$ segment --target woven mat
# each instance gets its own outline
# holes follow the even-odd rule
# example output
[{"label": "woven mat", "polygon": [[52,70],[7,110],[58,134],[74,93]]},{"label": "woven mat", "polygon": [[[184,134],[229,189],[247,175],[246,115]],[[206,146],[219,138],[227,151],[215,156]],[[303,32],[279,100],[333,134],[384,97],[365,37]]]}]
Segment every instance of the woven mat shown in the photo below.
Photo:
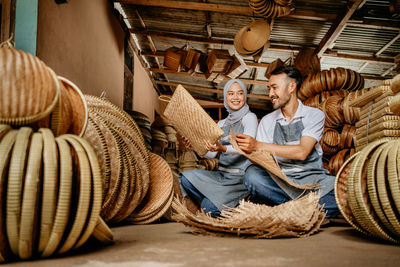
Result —
[{"label": "woven mat", "polygon": [[274,175],[282,180],[286,183],[296,188],[303,189],[314,189],[319,185],[314,184],[310,184],[300,185],[288,179],[286,175],[281,170],[279,165],[274,156],[269,153],[265,151],[257,151],[250,153],[246,153],[241,150],[238,145],[236,141],[236,135],[231,130],[230,138],[232,146],[241,154],[248,158],[251,161],[259,165],[265,169],[270,173]]},{"label": "woven mat", "polygon": [[204,144],[204,140],[208,140],[213,144],[223,135],[223,131],[204,110],[198,103],[186,90],[182,85],[178,85],[171,99],[164,112],[164,116],[168,119],[176,130],[182,135],[189,139],[193,148],[200,156],[204,156],[208,152]]},{"label": "woven mat", "polygon": [[320,195],[316,193],[310,193],[299,199],[289,201],[283,204],[271,207],[266,205],[256,204],[242,200],[236,208],[224,208],[220,217],[213,218],[203,212],[199,212],[196,214],[191,213],[179,199],[175,198],[172,205],[175,213],[173,219],[186,225],[192,228],[191,232],[205,234],[239,236],[254,238],[300,237],[308,236],[317,232],[325,216],[322,206],[318,203]]}]

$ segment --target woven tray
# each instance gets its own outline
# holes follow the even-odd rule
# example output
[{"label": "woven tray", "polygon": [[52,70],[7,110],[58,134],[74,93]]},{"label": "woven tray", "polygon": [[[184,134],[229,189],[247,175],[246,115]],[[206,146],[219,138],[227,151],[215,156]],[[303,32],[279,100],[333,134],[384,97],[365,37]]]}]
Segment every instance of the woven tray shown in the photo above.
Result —
[{"label": "woven tray", "polygon": [[197,102],[186,90],[182,85],[178,85],[171,99],[164,112],[164,116],[168,119],[177,131],[182,135],[189,139],[193,148],[200,156],[204,156],[207,152],[203,141],[206,140],[213,144],[223,135],[223,131],[201,107]]}]

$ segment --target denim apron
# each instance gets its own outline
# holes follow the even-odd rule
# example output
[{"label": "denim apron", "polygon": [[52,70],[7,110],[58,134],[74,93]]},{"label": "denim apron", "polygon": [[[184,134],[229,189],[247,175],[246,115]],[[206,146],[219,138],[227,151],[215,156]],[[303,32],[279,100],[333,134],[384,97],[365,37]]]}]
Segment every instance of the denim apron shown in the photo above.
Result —
[{"label": "denim apron", "polygon": [[[329,175],[329,171],[323,168],[322,158],[318,153],[314,147],[312,151],[304,161],[277,157],[277,159],[282,170],[290,180],[298,184],[318,184],[316,190],[320,190],[321,196],[322,197],[334,188],[335,177]],[[273,143],[281,145],[295,145],[300,143],[304,126],[301,120],[286,125],[282,125],[278,122],[277,122],[274,130]],[[271,175],[273,180],[277,183],[279,187],[289,195],[293,199],[302,194],[304,190],[295,188],[287,184],[277,177]]]},{"label": "denim apron", "polygon": [[[249,192],[243,182],[245,170],[252,163],[247,158],[239,154],[235,154],[221,153],[218,164],[218,170],[214,171],[202,170],[196,169],[186,171],[182,173],[191,183],[199,191],[206,197],[221,211],[224,206],[233,207],[237,206],[240,200],[248,196]],[[231,125],[221,127],[224,132],[223,136],[219,140],[222,145],[230,145],[230,141],[228,138],[232,126],[235,133],[243,133],[243,127],[241,121]],[[187,194],[181,185],[181,189],[184,196]]]}]

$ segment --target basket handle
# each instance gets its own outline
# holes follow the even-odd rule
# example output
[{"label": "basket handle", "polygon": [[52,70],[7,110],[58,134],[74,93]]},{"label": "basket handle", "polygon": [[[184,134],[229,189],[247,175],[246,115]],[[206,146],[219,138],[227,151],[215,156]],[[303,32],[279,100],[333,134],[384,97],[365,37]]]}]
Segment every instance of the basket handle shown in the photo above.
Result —
[{"label": "basket handle", "polygon": [[158,97],[160,101],[167,102],[168,104],[171,100],[172,96],[168,95],[161,95]]}]

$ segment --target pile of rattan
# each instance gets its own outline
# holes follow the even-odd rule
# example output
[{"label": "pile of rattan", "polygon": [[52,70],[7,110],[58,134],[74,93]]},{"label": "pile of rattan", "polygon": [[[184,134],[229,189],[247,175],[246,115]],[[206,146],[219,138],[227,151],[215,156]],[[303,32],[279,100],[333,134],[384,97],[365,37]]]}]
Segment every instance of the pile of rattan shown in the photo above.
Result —
[{"label": "pile of rattan", "polygon": [[102,181],[99,164],[93,149],[83,138],[69,134],[55,138],[50,129],[42,128],[36,133],[29,127],[22,127],[17,130],[13,129],[8,125],[0,124],[0,210],[2,214],[0,221],[0,261],[8,261],[18,259],[27,259],[35,257],[46,257],[56,254],[62,254],[72,249],[76,249],[83,245],[94,232],[97,225],[101,225],[94,235],[103,240],[112,239],[112,233],[100,218]]},{"label": "pile of rattan", "polygon": [[222,212],[220,217],[215,218],[211,217],[203,212],[192,213],[177,199],[175,199],[172,206],[175,212],[173,217],[176,221],[181,222],[190,227],[192,232],[197,233],[215,235],[219,236],[223,235],[238,236],[254,238],[300,237],[308,236],[317,232],[325,216],[322,206],[318,203],[319,199],[319,195],[315,193],[311,193],[299,199],[290,201],[280,205],[274,206],[270,206],[248,202],[242,200],[237,208],[225,208]]},{"label": "pile of rattan", "polygon": [[336,201],[341,212],[345,219],[357,230],[366,235],[392,242],[400,243],[400,223],[398,218],[400,211],[400,189],[398,161],[400,157],[400,138],[396,140],[388,140],[384,138],[368,144],[364,148],[348,159],[337,174],[335,186]]},{"label": "pile of rattan", "polygon": [[150,164],[149,153],[145,145],[140,129],[132,118],[125,112],[108,101],[97,97],[86,95],[89,111],[89,122],[84,137],[93,146],[100,161],[101,171],[104,178],[103,187],[103,202],[101,214],[105,221],[115,223],[119,222],[128,217],[132,213],[142,200],[146,194],[149,187],[149,180]]},{"label": "pile of rattan", "polygon": [[3,215],[0,220],[0,261],[6,261],[36,257],[45,257],[55,254],[60,254],[81,246],[92,235],[104,242],[112,240],[113,236],[106,224],[99,218],[101,203],[101,179],[98,160],[91,146],[79,136],[85,131],[88,115],[86,102],[80,90],[71,82],[64,78],[58,76],[38,58],[24,52],[11,48],[0,48],[0,124],[0,166],[1,176],[0,209]]},{"label": "pile of rattan", "polygon": [[360,115],[359,109],[350,105],[351,101],[358,98],[367,93],[369,89],[363,89],[364,84],[364,80],[360,74],[351,70],[339,67],[335,69],[325,70],[308,75],[303,83],[301,88],[298,92],[299,99],[303,100],[304,104],[321,109],[325,114],[325,128],[320,143],[324,154],[323,159],[324,167],[329,170],[332,175],[336,175],[340,168],[347,159],[355,153],[354,147],[356,138],[356,129],[354,125],[358,120]]},{"label": "pile of rattan", "polygon": [[386,80],[380,85],[372,88],[366,93],[360,97],[352,100],[350,105],[360,108],[360,119],[356,124],[356,143],[355,143],[357,151],[361,150],[363,148],[369,143],[375,140],[382,138],[396,139],[396,138],[400,137],[400,122],[399,124],[400,114],[399,110],[400,104],[400,88],[399,84],[400,76],[396,76],[393,80]]},{"label": "pile of rattan", "polygon": [[294,1],[290,0],[249,0],[249,4],[252,9],[254,13],[258,14],[266,18],[272,18],[285,16],[289,15],[292,10],[294,10],[295,6],[294,5]]}]

